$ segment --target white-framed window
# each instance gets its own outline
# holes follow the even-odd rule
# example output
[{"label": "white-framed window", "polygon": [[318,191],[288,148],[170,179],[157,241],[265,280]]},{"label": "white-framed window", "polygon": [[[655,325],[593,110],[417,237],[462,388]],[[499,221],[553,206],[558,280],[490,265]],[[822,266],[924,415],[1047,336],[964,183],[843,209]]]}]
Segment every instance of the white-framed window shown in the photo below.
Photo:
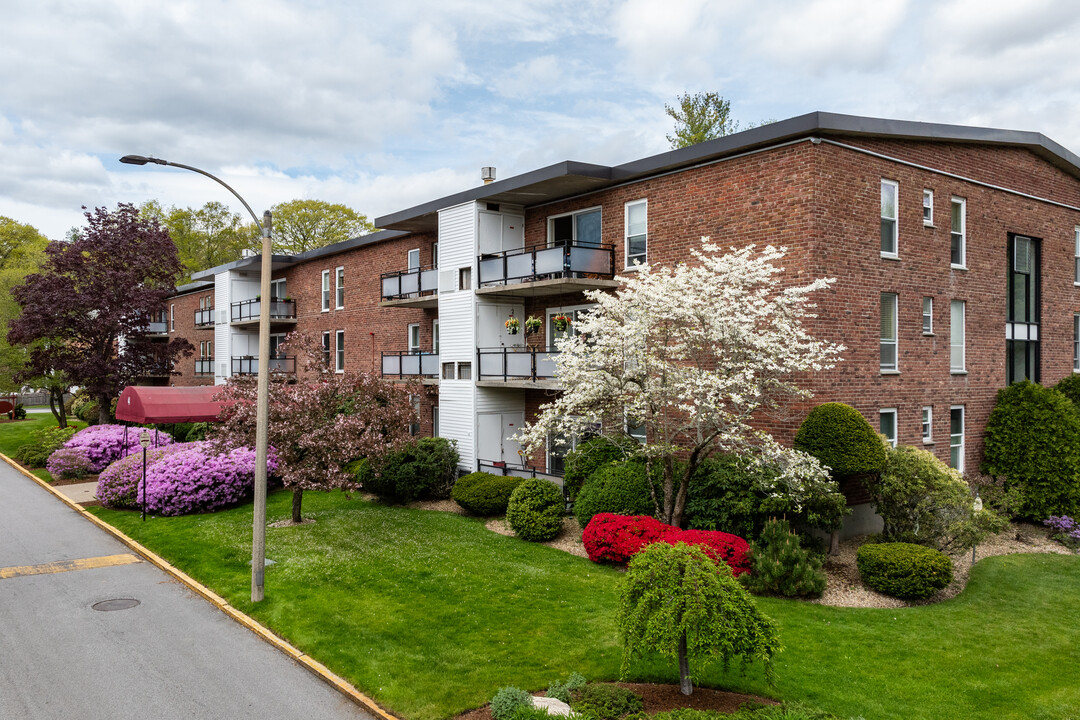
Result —
[{"label": "white-framed window", "polygon": [[442,373],[441,375],[442,379],[447,379],[451,380],[455,379],[455,362],[443,362],[442,365]]},{"label": "white-framed window", "polygon": [[929,189],[923,189],[923,196],[922,204],[923,214],[923,220],[924,226],[933,227],[933,191]]},{"label": "white-framed window", "polygon": [[331,302],[330,279],[330,271],[327,270],[322,271],[321,289],[322,293],[321,302],[321,308],[322,312],[327,312],[330,310]]},{"label": "white-framed window", "polygon": [[169,323],[169,331],[174,333],[175,329],[175,304],[170,304]]},{"label": "white-framed window", "polygon": [[472,380],[471,362],[459,362],[457,365],[457,375],[459,380]]},{"label": "white-framed window", "polygon": [[344,280],[345,270],[343,266],[336,267],[335,278],[335,287],[336,309],[344,309],[345,291],[345,287]]},{"label": "white-framed window", "polygon": [[[583,313],[596,308],[596,303],[579,305],[552,307],[546,308],[546,331],[547,343],[550,350],[555,350],[555,339],[573,336],[577,334],[576,326]],[[569,322],[565,330],[559,330],[555,320],[558,316],[568,318]]]},{"label": "white-framed window", "polygon": [[548,246],[575,244],[573,245],[598,246],[602,244],[601,228],[602,220],[602,212],[600,207],[593,207],[548,218]]},{"label": "white-framed window", "polygon": [[922,331],[924,335],[933,335],[933,297],[926,296],[922,300]]},{"label": "white-framed window", "polygon": [[287,287],[285,277],[270,281],[270,298],[273,300],[283,300],[287,295]]},{"label": "white-framed window", "polygon": [[1074,229],[1075,236],[1074,241],[1075,252],[1074,263],[1074,285],[1080,285],[1080,225]]},{"label": "white-framed window", "polygon": [[1080,314],[1074,314],[1073,332],[1074,336],[1073,342],[1074,346],[1073,371],[1076,372],[1080,372]]},{"label": "white-framed window", "polygon": [[331,363],[331,331],[324,331],[322,334],[322,342],[323,360],[325,367],[329,368]]},{"label": "white-framed window", "polygon": [[922,406],[921,435],[923,443],[928,444],[932,443],[932,425],[933,411],[932,406]]},{"label": "white-framed window", "polygon": [[898,341],[897,336],[898,332],[897,317],[898,295],[894,293],[882,293],[880,297],[880,372],[898,372]]},{"label": "white-framed window", "polygon": [[625,203],[624,221],[625,229],[625,265],[628,270],[634,267],[636,261],[643,264],[647,262],[647,223],[648,205],[646,199]]},{"label": "white-framed window", "polygon": [[432,350],[433,354],[438,355],[440,351],[439,328],[439,319],[434,319],[432,322]]},{"label": "white-framed window", "polygon": [[420,267],[420,248],[416,248],[408,251],[407,256],[407,269],[410,271],[418,270]]},{"label": "white-framed window", "polygon": [[964,301],[954,299],[950,304],[950,368],[952,373],[962,373],[966,371],[965,362],[965,323],[966,305]]},{"label": "white-framed window", "polygon": [[432,437],[439,437],[439,406],[436,405],[432,407]]},{"label": "white-framed window", "polygon": [[883,434],[894,449],[897,445],[897,410],[894,408],[885,408],[879,410],[879,423],[880,433]]},{"label": "white-framed window", "polygon": [[467,266],[459,268],[459,290],[468,290],[472,289],[472,279],[471,266]]},{"label": "white-framed window", "polygon": [[417,353],[420,349],[420,324],[410,324],[408,327],[408,349],[409,353]]},{"label": "white-framed window", "polygon": [[345,366],[345,330],[336,330],[336,352],[335,371],[339,373],[344,372]]},{"label": "white-framed window", "polygon": [[881,242],[881,256],[893,258],[898,257],[898,183],[890,180],[881,179],[881,218],[880,222]]},{"label": "white-framed window", "polygon": [[966,268],[966,200],[954,196],[951,201],[951,266],[955,268]]},{"label": "white-framed window", "polygon": [[950,460],[949,465],[960,472],[964,472],[965,449],[965,409],[963,405],[950,407]]}]

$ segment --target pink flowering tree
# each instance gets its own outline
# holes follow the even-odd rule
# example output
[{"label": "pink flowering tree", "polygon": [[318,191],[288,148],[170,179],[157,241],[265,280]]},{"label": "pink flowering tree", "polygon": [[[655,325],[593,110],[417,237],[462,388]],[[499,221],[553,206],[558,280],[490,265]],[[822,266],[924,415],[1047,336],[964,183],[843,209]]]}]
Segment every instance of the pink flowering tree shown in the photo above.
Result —
[{"label": "pink flowering tree", "polygon": [[[360,489],[353,474],[343,467],[351,461],[362,458],[377,460],[386,454],[398,450],[409,438],[409,425],[416,420],[407,389],[370,374],[357,372],[336,373],[324,363],[321,350],[308,335],[294,333],[280,346],[283,352],[296,353],[301,370],[297,383],[284,373],[272,373],[269,391],[269,443],[276,451],[278,470],[286,486],[293,491],[292,522],[302,522],[301,506],[303,490]],[[220,395],[227,405],[222,420],[211,428],[211,438],[218,447],[255,446],[256,418],[256,378],[248,376],[233,376],[225,385]]]},{"label": "pink flowering tree", "polygon": [[831,285],[832,279],[818,279],[801,286],[782,279],[785,249],[747,247],[726,252],[705,237],[690,263],[656,269],[642,264],[615,293],[591,291],[585,294],[597,306],[574,323],[574,334],[558,340],[557,376],[565,390],[516,436],[529,453],[543,449],[548,437],[586,437],[599,427],[644,426],[647,441],[628,450],[649,465],[649,478],[658,464],[662,480],[653,484],[653,498],[663,523],[680,525],[689,486],[697,466],[717,451],[747,456],[776,469],[760,492],[789,499],[796,507],[820,493],[836,489],[824,468],[810,455],[781,446],[761,425],[761,420],[812,393],[796,384],[800,377],[832,368],[844,347],[813,338],[803,324],[814,316],[810,295]]}]

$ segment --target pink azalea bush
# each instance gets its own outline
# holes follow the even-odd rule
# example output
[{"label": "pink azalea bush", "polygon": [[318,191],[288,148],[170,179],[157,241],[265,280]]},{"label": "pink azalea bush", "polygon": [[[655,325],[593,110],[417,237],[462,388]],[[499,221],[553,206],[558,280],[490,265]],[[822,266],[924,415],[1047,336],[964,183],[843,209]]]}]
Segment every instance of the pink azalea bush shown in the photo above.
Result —
[{"label": "pink azalea bush", "polygon": [[[131,454],[110,464],[99,476],[96,494],[99,501],[107,507],[119,509],[140,508],[139,488],[142,476],[142,457],[141,453]],[[151,466],[166,454],[186,449],[195,443],[174,443],[164,447],[148,450],[147,455],[148,474]]]},{"label": "pink azalea bush", "polygon": [[[85,448],[92,472],[100,472],[114,462],[133,453],[142,453],[139,438],[143,428],[125,426],[114,424],[101,424],[87,427],[77,432],[63,446],[67,448]],[[156,430],[150,430],[151,448],[158,448],[172,443],[172,437],[167,433]]]},{"label": "pink azalea bush", "polygon": [[90,461],[85,448],[79,447],[74,448],[60,447],[50,455],[46,463],[46,469],[54,479],[62,479],[81,478],[92,473]]}]

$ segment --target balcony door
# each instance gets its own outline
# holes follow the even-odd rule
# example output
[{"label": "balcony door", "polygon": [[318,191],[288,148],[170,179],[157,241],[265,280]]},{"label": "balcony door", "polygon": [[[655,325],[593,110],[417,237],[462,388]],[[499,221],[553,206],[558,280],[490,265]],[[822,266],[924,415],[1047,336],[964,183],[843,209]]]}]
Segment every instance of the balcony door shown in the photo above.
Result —
[{"label": "balcony door", "polygon": [[524,411],[506,412],[477,413],[477,459],[485,461],[502,462],[515,466],[521,464],[520,444],[510,438],[524,426]]},{"label": "balcony door", "polygon": [[504,252],[524,249],[524,220],[522,216],[509,215],[485,211],[479,211],[478,247],[480,255],[487,255]]},{"label": "balcony door", "polygon": [[[522,347],[525,343],[525,317],[523,304],[477,304],[477,348]],[[511,335],[506,327],[506,323],[511,314],[518,320],[519,326],[517,334]]]}]

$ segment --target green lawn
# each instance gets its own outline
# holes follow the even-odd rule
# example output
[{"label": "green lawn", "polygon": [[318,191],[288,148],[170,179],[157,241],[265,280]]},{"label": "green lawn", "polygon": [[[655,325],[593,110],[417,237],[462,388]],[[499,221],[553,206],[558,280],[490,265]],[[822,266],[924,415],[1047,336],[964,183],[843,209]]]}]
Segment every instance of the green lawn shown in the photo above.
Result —
[{"label": "green lawn", "polygon": [[[46,428],[56,427],[56,421],[52,414],[35,414],[30,415],[24,420],[7,422],[0,424],[0,453],[13,458],[16,451],[19,447],[32,441],[32,435],[34,431]],[[51,475],[43,468],[32,471],[39,477],[47,481],[52,481]],[[85,427],[86,423],[69,419],[68,424],[79,429]]]},{"label": "green lawn", "polygon": [[[614,622],[620,572],[561,552],[490,533],[479,521],[450,514],[386,507],[334,494],[305,493],[305,515],[317,519],[315,525],[267,530],[267,556],[277,562],[266,572],[266,601],[250,604],[251,505],[210,515],[140,520],[137,513],[94,508],[93,512],[167,558],[343,676],[398,715],[413,720],[443,718],[487,702],[499,686],[509,684],[536,690],[576,669],[590,679],[616,679],[620,654]],[[777,659],[778,686],[770,690],[758,669],[713,669],[702,678],[703,684],[806,702],[844,717],[887,718],[1080,718],[1080,556],[1028,555],[986,559],[977,564],[967,590],[954,600],[934,606],[900,610],[839,609],[792,601],[761,599],[761,607],[778,621],[786,649]],[[634,680],[675,681],[676,669],[659,662],[642,662],[633,668]],[[270,521],[288,517],[290,494],[279,491],[268,498]]]}]

